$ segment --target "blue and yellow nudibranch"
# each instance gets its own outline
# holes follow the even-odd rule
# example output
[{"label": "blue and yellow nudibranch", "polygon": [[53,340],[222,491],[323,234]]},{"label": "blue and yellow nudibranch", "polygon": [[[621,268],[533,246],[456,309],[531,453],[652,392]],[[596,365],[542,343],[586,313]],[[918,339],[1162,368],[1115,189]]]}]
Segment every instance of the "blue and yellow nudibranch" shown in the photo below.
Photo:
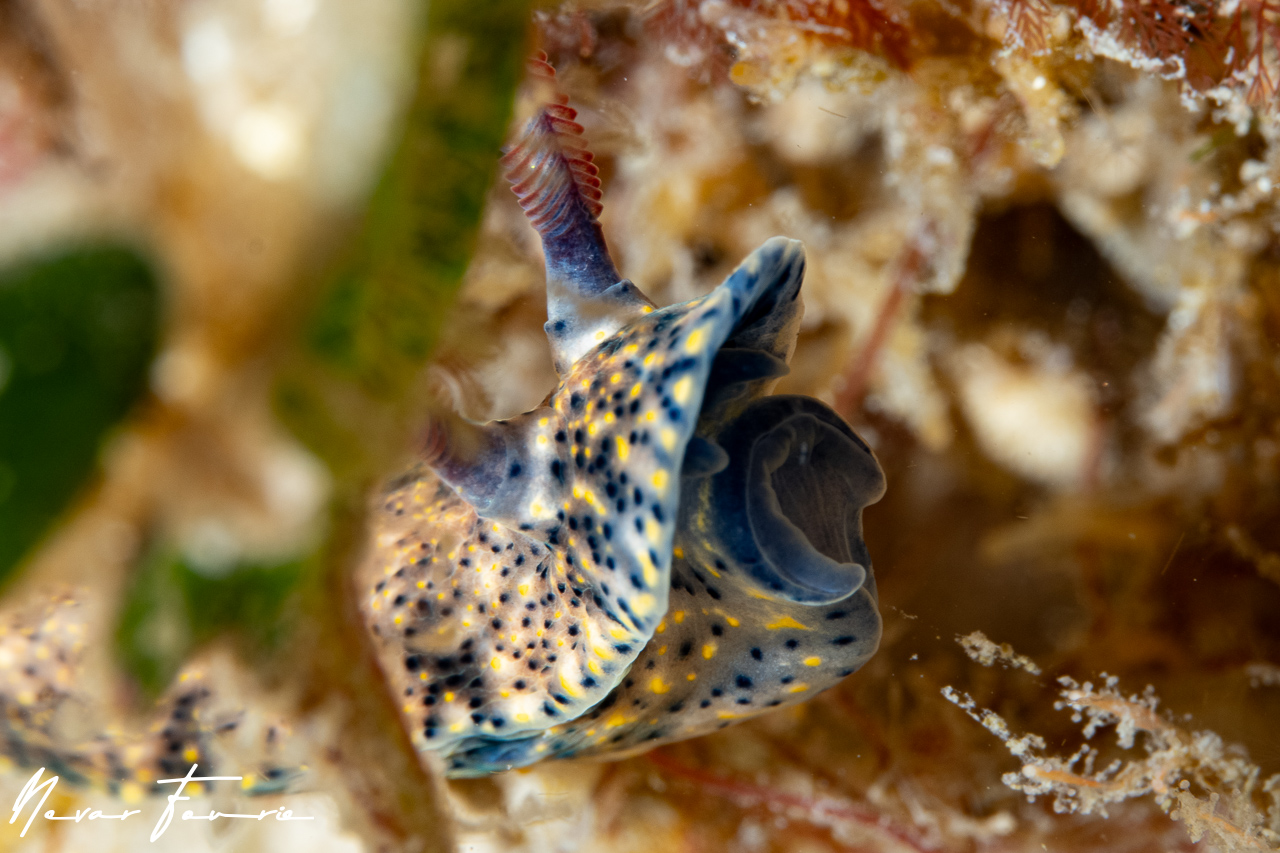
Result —
[{"label": "blue and yellow nudibranch", "polygon": [[[503,160],[514,191],[541,237],[546,258],[548,333],[560,382],[540,407],[517,417],[478,425],[458,418],[433,422],[422,462],[380,496],[364,576],[371,587],[363,606],[384,670],[416,747],[443,755],[450,776],[475,776],[555,757],[622,754],[697,735],[776,707],[805,700],[851,674],[874,654],[882,634],[874,578],[862,533],[862,510],[885,492],[885,478],[870,448],[833,410],[812,397],[770,394],[794,351],[802,310],[803,248],[798,241],[773,237],[750,255],[722,284],[703,297],[660,309],[614,268],[598,224],[600,180],[566,97],[553,94]],[[547,83],[555,74],[542,56],[530,66]]]}]

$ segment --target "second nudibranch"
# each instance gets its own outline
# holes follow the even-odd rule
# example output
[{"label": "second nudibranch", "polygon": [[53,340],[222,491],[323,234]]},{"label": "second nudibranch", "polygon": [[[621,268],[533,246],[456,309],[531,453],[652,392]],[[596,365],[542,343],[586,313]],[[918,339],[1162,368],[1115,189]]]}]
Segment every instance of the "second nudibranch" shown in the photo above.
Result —
[{"label": "second nudibranch", "polygon": [[[876,652],[881,631],[873,573],[862,535],[861,510],[883,496],[885,479],[870,449],[833,410],[812,397],[770,394],[794,350],[802,309],[803,248],[797,241],[774,237],[755,251],[719,286],[703,297],[660,309],[615,270],[598,224],[600,183],[574,112],[557,92],[537,112],[504,162],[516,194],[542,239],[547,268],[548,336],[561,382],[541,407],[515,418],[478,425],[456,417],[433,422],[423,462],[381,496],[364,577],[371,588],[363,608],[383,666],[416,746],[442,754],[450,776],[474,776],[568,755],[616,755],[704,733],[778,706],[805,700],[855,671]],[[531,69],[546,82],[555,78],[543,57]]]}]

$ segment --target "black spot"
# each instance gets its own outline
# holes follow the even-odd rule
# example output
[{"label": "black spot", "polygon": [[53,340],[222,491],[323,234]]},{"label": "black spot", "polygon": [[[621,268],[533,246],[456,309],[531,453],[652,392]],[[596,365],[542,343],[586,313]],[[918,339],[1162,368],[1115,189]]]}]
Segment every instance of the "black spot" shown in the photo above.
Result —
[{"label": "black spot", "polygon": [[788,639],[785,643],[786,648],[791,649],[797,648],[799,644],[797,639]]},{"label": "black spot", "polygon": [[687,641],[681,645],[678,651],[679,657],[683,658],[688,657],[692,650],[692,642]]},{"label": "black spot", "polygon": [[835,610],[826,614],[826,619],[831,620],[836,620],[845,618],[848,614],[848,612],[843,610]]},{"label": "black spot", "polygon": [[735,677],[735,684],[741,689],[745,689],[749,690],[753,687],[753,683],[752,679],[745,675],[740,674]]},{"label": "black spot", "polygon": [[723,626],[715,624],[711,626],[711,631],[713,635],[718,637],[723,635],[724,631]]},{"label": "black spot", "polygon": [[761,661],[763,657],[762,651],[759,647],[755,647],[750,650],[751,657],[756,660]]},{"label": "black spot", "polygon": [[833,645],[840,646],[845,646],[854,642],[856,638],[852,636],[845,635],[836,638],[831,641]]},{"label": "black spot", "polygon": [[475,709],[479,708],[483,703],[483,699],[479,696],[475,696],[470,699],[468,704],[470,708]]}]

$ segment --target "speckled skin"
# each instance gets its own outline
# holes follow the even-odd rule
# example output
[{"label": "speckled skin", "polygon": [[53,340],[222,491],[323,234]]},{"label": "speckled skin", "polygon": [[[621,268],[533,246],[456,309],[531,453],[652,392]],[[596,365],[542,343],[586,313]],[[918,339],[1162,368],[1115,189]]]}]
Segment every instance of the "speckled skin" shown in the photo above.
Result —
[{"label": "speckled skin", "polygon": [[485,456],[482,463],[507,472],[499,489],[485,488],[483,515],[465,498],[469,483],[449,484],[423,466],[383,500],[376,549],[368,571],[375,580],[366,608],[372,631],[384,643],[382,660],[419,746],[452,753],[477,736],[504,739],[546,729],[576,717],[606,698],[653,635],[667,609],[685,449],[693,432],[717,351],[775,276],[759,274],[764,267],[790,272],[800,251],[795,241],[776,240],[751,257],[726,283],[705,297],[646,314],[578,360],[544,407],[486,428],[501,437],[502,452]]},{"label": "speckled skin", "polygon": [[[134,804],[149,795],[173,793],[173,786],[160,786],[158,781],[182,777],[197,763],[202,775],[232,773],[245,777],[240,790],[251,795],[281,791],[300,772],[297,766],[280,761],[284,730],[276,725],[242,727],[244,712],[219,706],[231,686],[196,666],[182,673],[160,701],[148,727],[138,731],[104,730],[106,714],[96,697],[83,691],[87,628],[84,604],[72,595],[60,594],[47,601],[0,614],[0,755],[22,768],[42,768],[70,783],[97,787]],[[247,743],[252,763],[236,750]]]},{"label": "speckled skin", "polygon": [[[861,538],[861,510],[884,492],[884,478],[870,450],[832,410],[812,398],[768,395],[794,350],[802,308],[803,249],[797,241],[774,237],[752,253],[724,283],[705,296],[660,310],[614,270],[596,219],[600,186],[571,110],[558,95],[529,125],[519,145],[505,158],[517,195],[543,238],[548,280],[548,335],[561,381],[542,406],[517,418],[480,425],[454,419],[432,424],[425,460],[391,486],[375,507],[374,541],[360,574],[368,592],[363,606],[386,676],[416,747],[441,753],[452,776],[479,775],[556,756],[614,754],[706,732],[779,705],[803,700],[853,672],[876,651],[881,629],[869,556]],[[532,70],[550,78],[550,67],[538,60]]]}]

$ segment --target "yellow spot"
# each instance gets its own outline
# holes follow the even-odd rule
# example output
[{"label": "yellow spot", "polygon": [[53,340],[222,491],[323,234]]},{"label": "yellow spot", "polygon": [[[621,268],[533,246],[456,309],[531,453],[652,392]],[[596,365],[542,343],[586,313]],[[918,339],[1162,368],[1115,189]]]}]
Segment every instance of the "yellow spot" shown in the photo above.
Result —
[{"label": "yellow spot", "polygon": [[651,681],[649,686],[651,691],[656,694],[665,694],[671,689],[671,685],[664,682],[661,677],[655,676]]},{"label": "yellow spot", "polygon": [[572,697],[579,697],[581,693],[576,686],[569,681],[564,673],[561,673],[559,680],[562,687],[566,693]]},{"label": "yellow spot", "polygon": [[627,722],[627,718],[622,713],[617,712],[608,719],[605,724],[606,728],[614,728],[623,725]]},{"label": "yellow spot", "polygon": [[[595,338],[598,341],[603,340],[606,334],[604,330],[601,330],[596,333]],[[584,381],[584,385],[586,384]]]},{"label": "yellow spot", "polygon": [[692,379],[687,376],[676,382],[673,388],[673,394],[677,402],[683,405],[686,403],[692,390]]},{"label": "yellow spot", "polygon": [[614,384],[620,382],[622,377],[621,373],[614,373],[610,378],[610,382]]},{"label": "yellow spot", "polygon": [[767,624],[766,628],[770,630],[775,630],[787,628],[802,630],[810,630],[809,627],[799,622],[790,616],[783,616],[772,622]]},{"label": "yellow spot", "polygon": [[537,438],[538,444],[542,445],[546,445],[548,442],[548,438],[544,435],[539,435]]},{"label": "yellow spot", "polygon": [[705,335],[702,328],[698,328],[691,332],[685,343],[685,350],[690,353],[699,352],[705,345]]},{"label": "yellow spot", "polygon": [[393,620],[394,624],[398,625],[402,624],[403,620],[402,615],[397,614]]},{"label": "yellow spot", "polygon": [[684,559],[684,553],[682,547],[677,546],[673,548],[673,554],[676,558],[680,559]]},{"label": "yellow spot", "polygon": [[[248,790],[254,785],[254,777],[252,773],[246,773],[241,781],[241,788],[244,790]],[[406,713],[410,710],[410,706],[406,706]]]},{"label": "yellow spot", "polygon": [[717,651],[717,643],[708,643],[702,647],[702,654],[704,658],[709,660],[713,658]]},{"label": "yellow spot", "polygon": [[664,618],[659,624],[656,629],[656,633],[660,634],[665,632],[666,628],[666,622]]},{"label": "yellow spot", "polygon": [[451,692],[446,692],[444,696],[444,702],[450,702],[454,701],[456,693]]},{"label": "yellow spot", "polygon": [[686,679],[691,682],[697,679],[696,673],[691,672],[687,674]]},{"label": "yellow spot", "polygon": [[796,693],[803,692],[809,689],[809,685],[802,683],[798,683],[788,688],[789,693]]},{"label": "yellow spot", "polygon": [[726,620],[731,627],[737,627],[741,624],[739,620],[731,616],[725,616]]},{"label": "yellow spot", "polygon": [[645,413],[645,417],[646,421],[653,422],[656,418],[656,411],[651,410]]},{"label": "yellow spot", "polygon": [[[657,585],[659,578],[658,572],[647,552],[642,552],[638,555],[642,569],[644,582],[648,587],[652,588]],[[651,539],[656,538],[651,531],[650,536]],[[657,524],[650,523],[654,528]]]},{"label": "yellow spot", "polygon": [[636,382],[630,390],[630,396],[633,398],[639,396],[642,390],[642,383]]},{"label": "yellow spot", "polygon": [[192,763],[196,762],[199,757],[199,753],[198,750],[192,747],[188,747],[183,754],[184,760]]},{"label": "yellow spot", "polygon": [[598,431],[598,422],[593,422],[588,425],[588,434],[592,436],[596,435]]},{"label": "yellow spot", "polygon": [[646,305],[642,307],[642,313],[645,314],[652,313],[654,309],[652,306]]},{"label": "yellow spot", "polygon": [[655,597],[647,593],[642,593],[634,598],[632,604],[632,608],[639,616],[650,612],[654,609],[656,602]]},{"label": "yellow spot", "polygon": [[745,716],[734,712],[726,711],[722,711],[717,714],[718,719],[727,720],[736,719]]},{"label": "yellow spot", "polygon": [[588,661],[588,668],[593,674],[603,676],[603,671],[599,664],[596,660],[593,659]]},{"label": "yellow spot", "polygon": [[135,804],[141,801],[143,797],[143,790],[141,786],[132,782],[127,782],[121,786],[120,791],[121,796],[125,803],[130,805]]},{"label": "yellow spot", "polygon": [[664,490],[667,484],[668,476],[666,470],[660,469],[652,475],[652,485],[660,491]]},{"label": "yellow spot", "polygon": [[625,462],[628,458],[629,454],[629,445],[626,439],[621,436],[616,436],[616,442],[617,452],[620,460]]},{"label": "yellow spot", "polygon": [[549,425],[549,418],[544,417],[539,419],[539,426],[545,427]]},{"label": "yellow spot", "polygon": [[444,592],[441,592],[437,594],[437,600],[442,600],[446,597]]},{"label": "yellow spot", "polygon": [[523,723],[530,722],[530,717],[528,713],[520,712],[513,715],[517,722]]},{"label": "yellow spot", "polygon": [[673,618],[676,624],[682,624],[685,618],[685,611],[682,610],[674,611]]},{"label": "yellow spot", "polygon": [[419,679],[422,681],[426,681],[428,677],[426,672],[420,672],[419,675]]},{"label": "yellow spot", "polygon": [[660,439],[665,449],[669,450],[673,449],[677,439],[677,435],[675,430],[665,426],[660,432]]},{"label": "yellow spot", "polygon": [[816,656],[812,656],[807,658],[803,661],[806,666],[814,667],[818,666],[822,663],[822,659]]}]

